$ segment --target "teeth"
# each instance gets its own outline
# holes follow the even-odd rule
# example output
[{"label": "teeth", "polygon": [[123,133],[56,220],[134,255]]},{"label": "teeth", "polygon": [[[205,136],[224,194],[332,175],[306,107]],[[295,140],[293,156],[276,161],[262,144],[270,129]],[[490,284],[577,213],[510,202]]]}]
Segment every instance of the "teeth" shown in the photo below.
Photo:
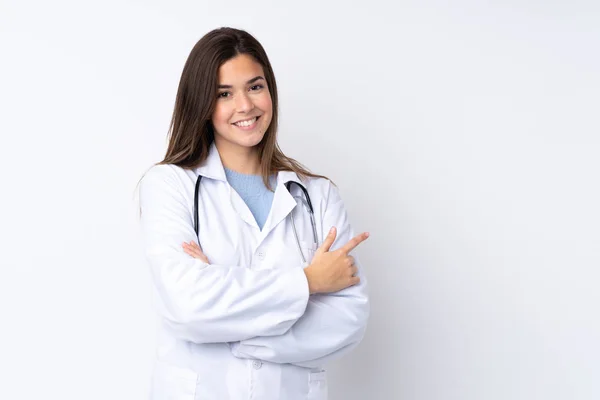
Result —
[{"label": "teeth", "polygon": [[256,117],[252,119],[247,121],[242,121],[235,123],[235,125],[243,127],[247,127],[251,125],[255,122],[257,118]]}]

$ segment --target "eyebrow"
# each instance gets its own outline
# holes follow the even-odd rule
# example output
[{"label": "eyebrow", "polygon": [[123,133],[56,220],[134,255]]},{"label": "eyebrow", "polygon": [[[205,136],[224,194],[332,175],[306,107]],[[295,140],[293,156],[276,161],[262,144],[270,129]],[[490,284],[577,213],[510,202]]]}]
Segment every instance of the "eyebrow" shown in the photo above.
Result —
[{"label": "eyebrow", "polygon": [[[266,80],[261,76],[257,76],[253,78],[246,82],[246,84],[251,84],[259,80]],[[230,85],[220,85],[222,84],[218,85],[218,89],[228,89],[233,87]]]}]

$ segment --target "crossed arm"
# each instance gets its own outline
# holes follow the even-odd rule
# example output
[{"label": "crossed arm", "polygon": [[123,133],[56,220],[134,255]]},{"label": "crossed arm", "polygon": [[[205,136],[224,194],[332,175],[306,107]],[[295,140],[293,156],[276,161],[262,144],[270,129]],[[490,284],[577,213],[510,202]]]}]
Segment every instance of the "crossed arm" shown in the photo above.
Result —
[{"label": "crossed arm", "polygon": [[[232,344],[232,352],[236,357],[255,359],[279,363],[290,363],[311,368],[318,367],[352,350],[361,340],[365,332],[369,311],[369,305],[365,278],[359,269],[360,283],[334,293],[311,295],[304,313],[285,333],[273,336],[260,336],[243,340]],[[322,227],[338,226],[338,234],[335,241],[329,250],[333,251],[350,241],[354,235],[341,199],[336,189],[332,187],[324,214]],[[185,246],[186,252],[195,257],[207,259],[197,245],[193,243]],[[355,266],[360,265],[355,257]]]},{"label": "crossed arm", "polygon": [[[181,244],[195,237],[179,182],[170,169],[162,168],[147,173],[140,187],[141,224],[145,249],[159,297],[159,311],[173,335],[195,343],[231,342],[232,353],[237,357],[252,358],[279,363],[290,363],[307,367],[317,367],[348,352],[360,342],[364,334],[369,313],[366,279],[359,268],[360,283],[332,294],[309,295],[306,277],[301,268],[280,268],[268,270],[254,270],[233,266],[215,265],[190,257],[181,251]],[[343,203],[335,187],[331,186],[323,214],[321,227],[337,226],[338,236],[330,249],[335,250],[354,237]]]}]

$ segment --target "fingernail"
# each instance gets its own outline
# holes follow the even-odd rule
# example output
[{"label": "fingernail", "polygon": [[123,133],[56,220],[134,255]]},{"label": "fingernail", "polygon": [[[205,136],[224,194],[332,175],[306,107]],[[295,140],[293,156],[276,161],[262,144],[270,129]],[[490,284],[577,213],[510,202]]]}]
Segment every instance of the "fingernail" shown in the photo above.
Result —
[{"label": "fingernail", "polygon": [[331,227],[330,231],[328,232],[331,234],[334,232],[335,228],[336,227]]},{"label": "fingernail", "polygon": [[369,232],[366,232],[365,235],[367,238],[371,235],[370,234]]}]

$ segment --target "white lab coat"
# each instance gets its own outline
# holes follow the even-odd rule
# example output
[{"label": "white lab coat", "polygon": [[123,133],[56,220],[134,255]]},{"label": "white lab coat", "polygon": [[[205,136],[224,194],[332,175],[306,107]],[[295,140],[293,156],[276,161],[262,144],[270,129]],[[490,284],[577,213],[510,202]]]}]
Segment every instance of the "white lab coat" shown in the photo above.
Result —
[{"label": "white lab coat", "polygon": [[[157,354],[151,385],[151,399],[206,400],[298,400],[327,398],[326,363],[347,353],[360,342],[364,335],[369,314],[366,279],[357,260],[361,283],[336,293],[310,296],[302,262],[288,215],[293,211],[302,248],[310,262],[315,250],[308,213],[291,196],[300,194],[300,189],[292,185],[290,194],[283,184],[291,180],[301,183],[307,188],[313,205],[320,244],[332,225],[339,229],[332,251],[345,243],[354,235],[337,188],[326,179],[310,178],[302,183],[294,172],[279,172],[271,210],[261,231],[248,207],[227,181],[218,151],[213,142],[206,162],[192,171],[172,165],[153,166],[140,182],[141,232],[155,290],[156,305],[160,319]],[[197,240],[193,227],[194,187],[198,174],[202,175],[199,203],[199,242],[211,265],[186,255],[181,243]]]}]

